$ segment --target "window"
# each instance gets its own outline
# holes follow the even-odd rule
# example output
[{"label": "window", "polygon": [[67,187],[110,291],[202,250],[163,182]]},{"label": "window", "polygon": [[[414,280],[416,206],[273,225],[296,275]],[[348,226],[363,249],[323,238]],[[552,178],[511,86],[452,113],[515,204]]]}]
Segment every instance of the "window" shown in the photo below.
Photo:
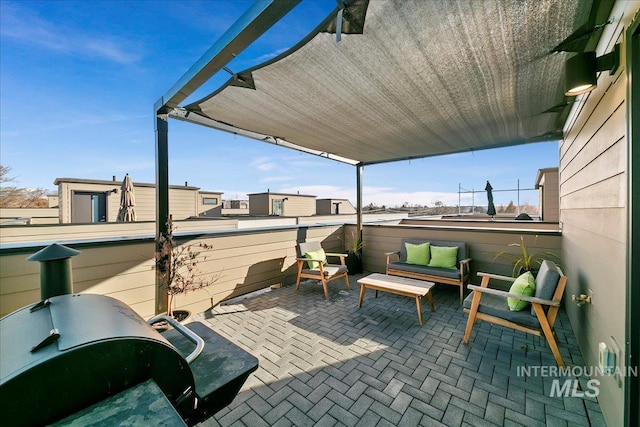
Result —
[{"label": "window", "polygon": [[217,205],[218,203],[218,198],[216,197],[203,197],[203,199],[202,200],[204,205]]},{"label": "window", "polygon": [[282,215],[283,205],[284,200],[282,199],[277,199],[272,201],[272,215],[280,216]]}]

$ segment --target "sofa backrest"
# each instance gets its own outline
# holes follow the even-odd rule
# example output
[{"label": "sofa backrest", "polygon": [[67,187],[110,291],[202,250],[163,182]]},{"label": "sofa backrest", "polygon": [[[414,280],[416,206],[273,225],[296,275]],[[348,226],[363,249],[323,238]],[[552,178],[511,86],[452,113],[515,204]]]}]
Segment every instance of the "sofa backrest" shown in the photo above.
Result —
[{"label": "sofa backrest", "polygon": [[457,264],[462,260],[468,258],[468,253],[469,247],[466,242],[452,241],[442,241],[434,240],[423,238],[406,238],[401,241],[400,250],[400,262],[406,262],[407,257],[407,253],[405,243],[418,244],[429,242],[433,246],[447,247],[451,247],[458,246],[457,260]]}]

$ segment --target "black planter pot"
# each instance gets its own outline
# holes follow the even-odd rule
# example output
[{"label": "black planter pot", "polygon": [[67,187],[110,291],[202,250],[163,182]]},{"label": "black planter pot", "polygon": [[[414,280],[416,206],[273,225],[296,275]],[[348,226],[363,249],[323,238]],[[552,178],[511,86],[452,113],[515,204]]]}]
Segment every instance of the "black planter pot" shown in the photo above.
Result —
[{"label": "black planter pot", "polygon": [[359,274],[363,272],[362,261],[361,256],[359,252],[352,252],[347,252],[348,256],[345,261],[348,269],[349,274]]}]

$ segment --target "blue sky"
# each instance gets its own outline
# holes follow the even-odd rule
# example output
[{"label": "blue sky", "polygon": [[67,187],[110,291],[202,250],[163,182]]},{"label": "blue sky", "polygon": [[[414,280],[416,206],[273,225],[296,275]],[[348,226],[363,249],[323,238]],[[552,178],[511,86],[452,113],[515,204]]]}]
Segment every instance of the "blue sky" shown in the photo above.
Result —
[{"label": "blue sky", "polygon": [[[153,105],[252,4],[253,0],[217,1],[1,1],[0,6],[0,164],[10,167],[20,187],[55,189],[54,180],[59,177],[110,180],[114,174],[120,181],[126,172],[137,182],[155,182]],[[225,192],[224,198],[243,198],[246,193],[267,191],[290,192],[355,200],[355,167],[221,132],[173,120],[169,122],[170,160],[170,184],[190,184],[206,190]],[[532,188],[539,168],[558,166],[558,142],[551,142],[365,167],[364,174],[364,204],[400,205],[404,203],[433,205],[436,199],[452,206],[458,203],[458,187],[483,191],[487,179],[495,189],[522,188]],[[335,0],[306,0],[228,65],[237,72],[271,58],[301,39],[336,5]],[[223,71],[183,103],[198,99],[225,82],[229,76]],[[514,193],[495,194],[497,205],[516,198]],[[537,194],[531,190],[520,198],[537,205]],[[483,193],[475,195],[475,204],[486,203]],[[462,203],[472,203],[469,195]]]}]

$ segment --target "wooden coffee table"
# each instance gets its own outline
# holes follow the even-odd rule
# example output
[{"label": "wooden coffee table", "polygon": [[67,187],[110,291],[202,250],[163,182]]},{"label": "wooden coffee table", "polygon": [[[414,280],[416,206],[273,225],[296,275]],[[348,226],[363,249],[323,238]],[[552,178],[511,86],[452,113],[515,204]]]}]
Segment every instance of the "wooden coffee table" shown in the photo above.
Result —
[{"label": "wooden coffee table", "polygon": [[430,306],[431,311],[435,311],[430,290],[434,283],[425,281],[378,273],[373,273],[356,281],[361,285],[359,300],[359,306],[361,308],[366,288],[376,290],[375,297],[377,297],[377,291],[383,291],[410,297],[414,297],[416,301],[419,323],[423,325],[421,298],[426,295]]}]

